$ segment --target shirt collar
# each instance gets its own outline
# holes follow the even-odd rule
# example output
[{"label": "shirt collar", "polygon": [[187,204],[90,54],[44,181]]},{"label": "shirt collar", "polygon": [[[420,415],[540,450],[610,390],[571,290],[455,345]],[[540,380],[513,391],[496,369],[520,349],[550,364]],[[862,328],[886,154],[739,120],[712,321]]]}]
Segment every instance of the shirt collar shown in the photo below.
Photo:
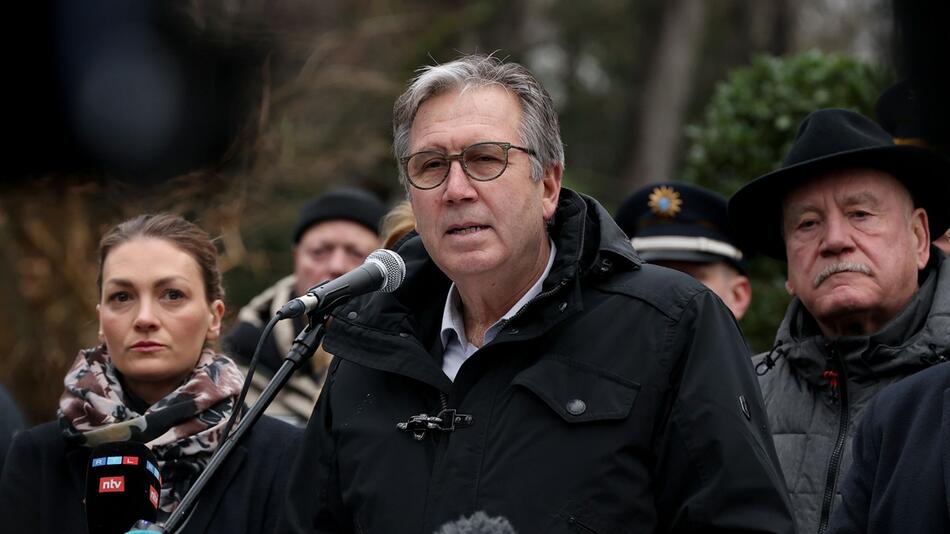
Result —
[{"label": "shirt collar", "polygon": [[[463,346],[468,343],[465,333],[464,322],[461,310],[461,299],[456,285],[453,281],[450,287],[444,308],[440,335],[443,347],[446,347],[453,332]],[[524,306],[541,293],[544,280],[548,277],[553,265],[557,249],[553,241],[549,236],[550,251],[545,269],[529,290],[496,322],[486,332],[485,343],[490,342],[489,331],[493,337],[496,326],[505,322],[520,311]]]}]

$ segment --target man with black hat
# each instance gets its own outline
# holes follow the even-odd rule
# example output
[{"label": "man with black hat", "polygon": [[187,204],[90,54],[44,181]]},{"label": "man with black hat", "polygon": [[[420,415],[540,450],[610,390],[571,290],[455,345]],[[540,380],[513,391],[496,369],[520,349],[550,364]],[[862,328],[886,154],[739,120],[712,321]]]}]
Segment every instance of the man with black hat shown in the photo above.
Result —
[{"label": "man with black hat", "polygon": [[689,274],[714,291],[723,301],[737,319],[741,319],[751,303],[751,287],[747,274],[747,255],[741,248],[729,222],[726,198],[701,187],[679,182],[667,182],[647,186],[636,191],[624,201],[616,213],[615,220],[628,236],[641,258],[647,262],[675,269]]},{"label": "man with black hat", "polygon": [[[357,188],[344,188],[325,193],[302,207],[293,235],[294,273],[282,279],[251,300],[238,314],[238,323],[224,340],[226,350],[244,365],[250,361],[264,326],[282,305],[315,285],[338,277],[363,263],[367,255],[379,246],[379,223],[386,211],[385,205],[371,193]],[[320,349],[310,363],[310,367],[299,370],[267,409],[268,414],[301,425],[306,423],[320,390],[323,372],[329,363],[329,355]],[[266,344],[261,348],[261,359],[248,400],[253,401],[280,366],[296,335],[304,327],[303,318],[278,323]]]},{"label": "man with black hat", "polygon": [[744,186],[730,200],[730,216],[743,241],[768,255],[788,262],[787,289],[793,297],[770,352],[754,358],[778,455],[783,468],[799,532],[825,532],[832,509],[840,502],[839,479],[851,464],[851,436],[866,404],[884,386],[938,362],[950,348],[950,264],[931,244],[931,235],[950,226],[946,210],[941,209],[950,191],[950,165],[942,157],[922,147],[895,145],[890,135],[869,119],[849,110],[825,109],[811,113],[801,125],[781,168]]}]

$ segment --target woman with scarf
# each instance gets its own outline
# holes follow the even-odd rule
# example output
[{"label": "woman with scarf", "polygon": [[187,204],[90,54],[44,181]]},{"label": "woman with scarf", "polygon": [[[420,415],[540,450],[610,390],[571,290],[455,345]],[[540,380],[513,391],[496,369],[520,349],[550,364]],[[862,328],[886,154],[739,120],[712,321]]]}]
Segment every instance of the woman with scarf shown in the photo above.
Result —
[{"label": "woman with scarf", "polygon": [[[207,233],[177,215],[142,215],[117,225],[101,239],[99,251],[99,347],[81,350],[67,375],[56,420],[17,434],[0,479],[0,532],[63,534],[87,531],[83,502],[85,475],[93,446],[122,437],[144,443],[157,458],[162,484],[157,520],[166,520],[206,465],[222,438],[223,428],[232,412],[244,378],[233,360],[214,351],[211,344],[219,337],[224,303],[216,250]],[[299,429],[263,416],[243,439],[209,482],[182,532],[261,533],[272,531],[281,507],[287,476],[298,444]]]}]

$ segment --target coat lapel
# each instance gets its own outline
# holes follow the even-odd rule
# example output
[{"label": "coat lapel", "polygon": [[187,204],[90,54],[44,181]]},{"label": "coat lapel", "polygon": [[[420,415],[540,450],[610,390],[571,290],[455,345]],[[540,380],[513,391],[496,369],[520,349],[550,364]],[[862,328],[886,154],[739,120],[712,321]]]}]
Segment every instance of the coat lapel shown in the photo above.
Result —
[{"label": "coat lapel", "polygon": [[195,505],[191,515],[180,532],[209,532],[214,530],[211,522],[219,505],[221,500],[227,492],[232,480],[246,460],[247,450],[243,445],[237,445],[232,451],[230,456],[223,464],[205,487]]}]

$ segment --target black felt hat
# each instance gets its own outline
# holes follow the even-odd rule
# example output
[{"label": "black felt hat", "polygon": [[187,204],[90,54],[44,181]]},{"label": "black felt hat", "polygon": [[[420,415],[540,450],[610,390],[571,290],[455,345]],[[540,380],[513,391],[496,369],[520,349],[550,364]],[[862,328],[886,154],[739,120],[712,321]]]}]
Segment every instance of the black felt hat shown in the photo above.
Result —
[{"label": "black felt hat", "polygon": [[881,170],[892,175],[910,191],[916,205],[927,210],[931,235],[940,235],[950,224],[950,211],[945,207],[950,197],[950,160],[929,149],[908,145],[896,145],[889,134],[867,117],[846,109],[822,109],[809,114],[800,125],[793,144],[780,169],[759,177],[738,190],[729,200],[729,214],[734,227],[743,241],[756,250],[778,259],[785,259],[785,247],[781,232],[783,199],[788,192],[821,173],[837,169],[863,167]]},{"label": "black felt hat", "polygon": [[327,192],[311,201],[302,208],[293,236],[294,244],[298,243],[303,234],[311,227],[319,223],[331,220],[348,220],[366,227],[378,235],[380,220],[387,212],[385,204],[370,192],[355,188],[343,188]]},{"label": "black felt hat", "polygon": [[728,217],[726,198],[699,186],[678,182],[665,182],[647,186],[634,192],[621,204],[614,219],[630,238],[639,255],[647,262],[670,261],[705,263],[724,261],[747,274],[747,255],[732,229]]}]

